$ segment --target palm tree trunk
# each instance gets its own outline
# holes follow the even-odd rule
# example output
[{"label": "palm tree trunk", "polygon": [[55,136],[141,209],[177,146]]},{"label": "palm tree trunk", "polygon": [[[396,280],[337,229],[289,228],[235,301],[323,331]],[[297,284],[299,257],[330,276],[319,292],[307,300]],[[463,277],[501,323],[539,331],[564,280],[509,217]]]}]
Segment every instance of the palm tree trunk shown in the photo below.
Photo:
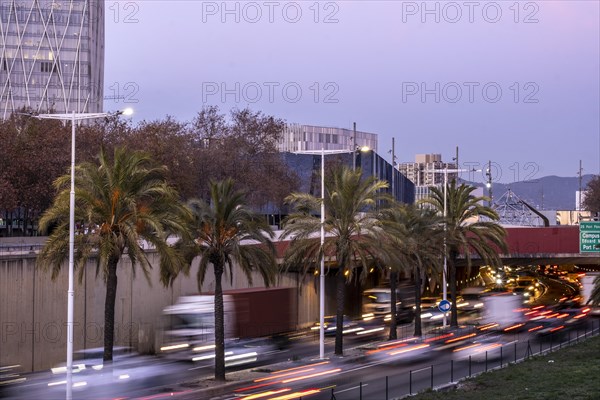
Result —
[{"label": "palm tree trunk", "polygon": [[415,305],[414,328],[414,336],[418,337],[422,336],[421,311],[421,272],[419,267],[417,266],[415,270]]},{"label": "palm tree trunk", "polygon": [[456,274],[456,268],[457,252],[451,249],[450,254],[450,261],[449,265],[450,279],[451,307],[451,320],[450,327],[458,327],[457,302],[457,297]]},{"label": "palm tree trunk", "polygon": [[390,323],[389,340],[397,340],[397,307],[396,309],[397,298],[396,294],[397,288],[398,273],[393,269],[390,273],[390,292],[391,296],[390,303],[390,308],[391,316]]},{"label": "palm tree trunk", "polygon": [[106,285],[106,291],[104,317],[104,347],[103,360],[106,361],[111,362],[113,358],[114,334],[115,304],[117,288],[117,265],[120,257],[111,256],[108,261],[107,266],[108,271]]},{"label": "palm tree trunk", "polygon": [[215,274],[215,292],[214,296],[215,314],[215,381],[225,381],[225,359],[224,361],[225,354],[224,343],[225,339],[224,330],[224,307],[223,303],[222,278],[224,267],[222,262],[218,262],[217,264],[214,264]]},{"label": "palm tree trunk", "polygon": [[336,325],[335,353],[335,355],[343,355],[343,323],[344,309],[345,287],[345,282],[344,269],[340,266],[337,276],[336,298],[337,302]]}]

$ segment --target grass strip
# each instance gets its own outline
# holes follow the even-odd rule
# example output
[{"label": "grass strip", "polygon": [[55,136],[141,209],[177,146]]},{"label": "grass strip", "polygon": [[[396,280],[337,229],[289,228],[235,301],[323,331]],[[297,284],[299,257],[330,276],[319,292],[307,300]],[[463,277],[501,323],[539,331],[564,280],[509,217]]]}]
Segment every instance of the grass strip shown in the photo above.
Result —
[{"label": "grass strip", "polygon": [[512,365],[506,368],[485,373],[459,383],[457,389],[436,392],[428,390],[410,398],[416,400],[467,400],[494,399],[527,400],[565,399],[572,400],[600,399],[600,336],[595,337],[542,356],[537,356],[518,364]]}]

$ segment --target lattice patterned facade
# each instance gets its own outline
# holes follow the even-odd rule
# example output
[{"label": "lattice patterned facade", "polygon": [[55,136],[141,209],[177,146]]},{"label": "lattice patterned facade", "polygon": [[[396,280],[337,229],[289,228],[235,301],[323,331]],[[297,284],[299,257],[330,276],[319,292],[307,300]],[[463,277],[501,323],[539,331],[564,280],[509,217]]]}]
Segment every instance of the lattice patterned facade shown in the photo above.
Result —
[{"label": "lattice patterned facade", "polygon": [[14,1],[2,0],[0,6],[0,116],[5,119],[13,112],[24,107],[34,112],[101,112],[103,100],[104,28],[104,0],[38,1]]}]

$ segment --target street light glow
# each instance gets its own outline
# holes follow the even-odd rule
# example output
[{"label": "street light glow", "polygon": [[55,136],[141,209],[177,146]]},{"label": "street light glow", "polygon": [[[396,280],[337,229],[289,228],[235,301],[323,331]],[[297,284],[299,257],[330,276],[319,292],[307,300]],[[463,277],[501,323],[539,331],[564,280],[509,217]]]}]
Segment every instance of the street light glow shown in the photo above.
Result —
[{"label": "street light glow", "polygon": [[134,111],[131,107],[128,107],[121,111],[121,114],[125,116],[129,116],[133,115]]}]

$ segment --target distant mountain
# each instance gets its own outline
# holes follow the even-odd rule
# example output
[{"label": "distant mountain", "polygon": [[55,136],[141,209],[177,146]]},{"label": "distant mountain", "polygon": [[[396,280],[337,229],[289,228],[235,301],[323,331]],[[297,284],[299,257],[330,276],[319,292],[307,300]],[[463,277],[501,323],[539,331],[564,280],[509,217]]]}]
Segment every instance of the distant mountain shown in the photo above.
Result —
[{"label": "distant mountain", "polygon": [[[494,201],[498,200],[501,196],[505,194],[509,189],[520,198],[539,210],[575,210],[576,206],[576,193],[579,189],[579,177],[572,177],[548,176],[536,179],[505,184],[492,182],[492,193]],[[588,183],[594,176],[593,174],[582,175],[582,190],[585,190]],[[476,187],[484,187],[484,195],[488,196],[488,191],[484,184],[477,182],[469,182]]]}]

